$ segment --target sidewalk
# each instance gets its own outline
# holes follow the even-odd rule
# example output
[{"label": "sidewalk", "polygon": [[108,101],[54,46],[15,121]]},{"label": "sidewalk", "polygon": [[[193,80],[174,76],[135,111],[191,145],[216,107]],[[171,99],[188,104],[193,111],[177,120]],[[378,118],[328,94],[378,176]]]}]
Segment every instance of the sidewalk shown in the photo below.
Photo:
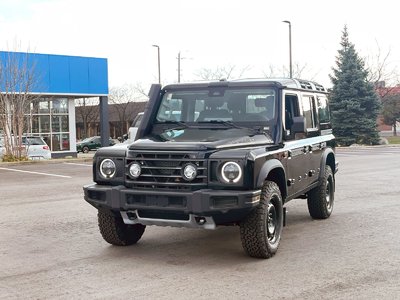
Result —
[{"label": "sidewalk", "polygon": [[95,151],[91,151],[88,153],[78,153],[78,157],[74,158],[73,157],[69,158],[55,158],[47,160],[43,159],[38,159],[19,162],[2,162],[0,159],[0,166],[8,166],[21,165],[30,164],[45,163],[49,163],[72,162],[80,162],[91,163],[93,159],[93,157],[96,152]]}]

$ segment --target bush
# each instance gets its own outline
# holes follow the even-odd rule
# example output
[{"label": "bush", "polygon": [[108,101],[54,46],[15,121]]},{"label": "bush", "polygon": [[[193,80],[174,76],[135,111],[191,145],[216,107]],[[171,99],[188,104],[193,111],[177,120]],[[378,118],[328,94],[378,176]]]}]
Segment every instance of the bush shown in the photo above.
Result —
[{"label": "bush", "polygon": [[12,155],[5,155],[2,157],[2,161],[5,162],[16,162],[23,161],[27,161],[30,159],[27,156],[19,157]]}]

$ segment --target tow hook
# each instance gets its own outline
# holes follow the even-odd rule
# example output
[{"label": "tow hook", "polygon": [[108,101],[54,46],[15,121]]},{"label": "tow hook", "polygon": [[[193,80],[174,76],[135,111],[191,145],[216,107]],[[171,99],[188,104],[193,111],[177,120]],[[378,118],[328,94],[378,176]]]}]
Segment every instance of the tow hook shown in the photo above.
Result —
[{"label": "tow hook", "polygon": [[203,217],[195,217],[196,223],[200,225],[204,225],[206,223],[206,219]]}]

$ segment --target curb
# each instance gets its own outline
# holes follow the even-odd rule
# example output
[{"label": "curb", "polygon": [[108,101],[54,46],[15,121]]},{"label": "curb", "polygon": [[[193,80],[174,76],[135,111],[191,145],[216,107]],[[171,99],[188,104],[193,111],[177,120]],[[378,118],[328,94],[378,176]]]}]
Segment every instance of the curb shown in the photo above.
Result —
[{"label": "curb", "polygon": [[0,166],[18,166],[23,165],[42,164],[54,164],[68,162],[76,162],[74,163],[81,162],[86,162],[84,163],[90,162],[90,164],[93,160],[93,155],[92,157],[74,158],[62,158],[58,159],[42,160],[33,160],[17,162],[1,162],[0,160]]}]

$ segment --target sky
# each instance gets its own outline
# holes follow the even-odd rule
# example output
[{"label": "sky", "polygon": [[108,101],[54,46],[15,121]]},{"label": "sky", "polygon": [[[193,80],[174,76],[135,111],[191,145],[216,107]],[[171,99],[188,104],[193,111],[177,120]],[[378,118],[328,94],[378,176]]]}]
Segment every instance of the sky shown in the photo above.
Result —
[{"label": "sky", "polygon": [[156,45],[160,46],[161,68],[161,82],[165,84],[177,82],[178,66],[177,55],[181,52],[181,82],[198,80],[201,69],[215,69],[219,67],[234,67],[233,77],[258,78],[270,73],[271,65],[276,76],[280,76],[283,67],[289,68],[289,26],[281,21],[288,20],[292,23],[292,63],[304,69],[302,77],[316,81],[326,86],[332,86],[329,77],[335,64],[343,28],[347,25],[350,39],[361,56],[372,62],[381,50],[381,55],[390,52],[388,62],[389,68],[396,68],[400,63],[400,42],[398,31],[400,24],[394,1],[352,1],[282,0],[278,1],[260,0],[204,0],[200,1],[184,0],[113,0],[0,0],[0,50],[108,58],[109,87],[120,86],[125,84],[142,85],[145,89],[158,81],[158,66]]}]

